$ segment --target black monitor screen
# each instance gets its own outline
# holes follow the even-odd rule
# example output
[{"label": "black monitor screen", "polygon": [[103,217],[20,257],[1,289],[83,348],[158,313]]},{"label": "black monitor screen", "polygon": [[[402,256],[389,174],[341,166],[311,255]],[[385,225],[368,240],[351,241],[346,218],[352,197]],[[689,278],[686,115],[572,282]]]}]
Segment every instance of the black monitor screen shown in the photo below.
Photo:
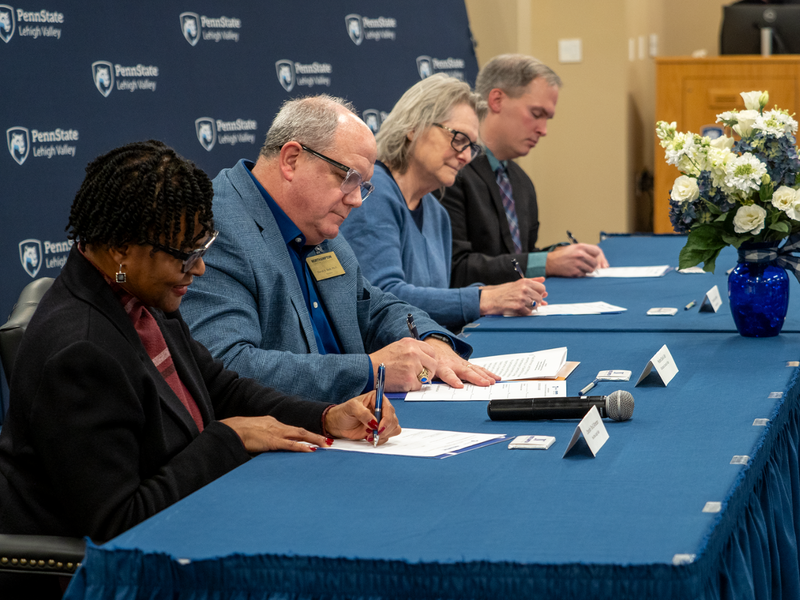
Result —
[{"label": "black monitor screen", "polygon": [[720,39],[720,54],[761,54],[761,28],[769,28],[773,29],[772,54],[800,54],[800,5],[739,4],[723,7],[723,20]]}]

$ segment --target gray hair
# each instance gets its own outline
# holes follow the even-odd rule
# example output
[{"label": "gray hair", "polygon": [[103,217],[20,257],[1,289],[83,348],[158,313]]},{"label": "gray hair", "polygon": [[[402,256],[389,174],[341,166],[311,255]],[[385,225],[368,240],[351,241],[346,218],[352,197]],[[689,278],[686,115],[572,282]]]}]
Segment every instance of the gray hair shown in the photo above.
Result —
[{"label": "gray hair", "polygon": [[563,82],[554,71],[535,58],[527,55],[519,54],[504,54],[492,58],[479,72],[475,84],[476,91],[483,99],[487,100],[491,90],[496,88],[500,89],[512,98],[521,96],[528,85],[535,79],[541,77],[551,86],[560,88]]},{"label": "gray hair", "polygon": [[[437,122],[448,120],[455,106],[465,104],[471,107],[481,120],[486,110],[486,104],[478,95],[473,92],[467,83],[444,74],[440,73],[423,79],[406,91],[383,122],[376,137],[378,153],[378,158],[390,168],[402,174],[407,170],[410,157],[420,134]],[[409,140],[407,135],[412,132],[416,133],[413,140]]]},{"label": "gray hair", "polygon": [[271,125],[264,144],[260,151],[260,157],[271,158],[279,154],[282,147],[290,141],[297,141],[319,152],[323,152],[333,146],[338,124],[338,118],[343,108],[355,115],[355,109],[352,103],[341,98],[324,94],[287,100],[282,106]]}]

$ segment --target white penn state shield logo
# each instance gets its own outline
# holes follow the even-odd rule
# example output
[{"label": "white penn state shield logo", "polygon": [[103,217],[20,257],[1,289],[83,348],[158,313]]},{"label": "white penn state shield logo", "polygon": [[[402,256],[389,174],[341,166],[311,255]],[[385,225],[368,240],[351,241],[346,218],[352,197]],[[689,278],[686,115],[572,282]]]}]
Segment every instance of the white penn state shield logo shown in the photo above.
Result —
[{"label": "white penn state shield logo", "polygon": [[290,92],[293,88],[295,84],[294,62],[287,60],[280,60],[275,63],[278,80],[287,92]]},{"label": "white penn state shield logo", "polygon": [[6,43],[8,43],[13,35],[15,30],[15,24],[14,9],[8,5],[0,5],[0,38]]},{"label": "white penn state shield logo", "polygon": [[114,79],[113,70],[113,66],[110,62],[104,61],[97,61],[92,64],[92,72],[93,80],[98,90],[104,97],[108,97],[113,88]]},{"label": "white penn state shield logo", "polygon": [[373,134],[377,134],[380,128],[381,122],[381,117],[379,111],[374,109],[368,109],[363,111],[362,116],[364,121],[369,128],[373,133]]},{"label": "white penn state shield logo", "polygon": [[363,25],[361,16],[357,14],[349,14],[345,18],[347,33],[354,44],[359,45],[363,42],[364,37],[363,32]]},{"label": "white penn state shield logo", "polygon": [[433,74],[432,62],[430,57],[422,55],[417,57],[416,61],[419,75],[420,79],[424,79],[428,77]]},{"label": "white penn state shield logo", "polygon": [[188,12],[180,13],[180,21],[182,33],[189,44],[195,47],[200,37],[200,21],[199,17],[196,13]]},{"label": "white penn state shield logo", "polygon": [[27,239],[19,243],[20,260],[25,271],[34,279],[41,268],[42,256],[42,245],[40,241],[36,239]]},{"label": "white penn state shield logo", "polygon": [[216,131],[214,119],[206,117],[198,118],[195,122],[197,137],[202,146],[208,151],[211,151],[216,142]]},{"label": "white penn state shield logo", "polygon": [[7,140],[9,152],[14,160],[21,166],[28,157],[30,144],[30,138],[28,129],[23,127],[12,127],[7,130]]}]

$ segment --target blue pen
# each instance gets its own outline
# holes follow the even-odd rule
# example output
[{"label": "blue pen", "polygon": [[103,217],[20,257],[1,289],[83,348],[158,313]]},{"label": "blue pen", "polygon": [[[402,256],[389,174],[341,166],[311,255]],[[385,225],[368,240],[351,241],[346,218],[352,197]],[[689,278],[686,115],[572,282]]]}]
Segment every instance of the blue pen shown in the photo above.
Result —
[{"label": "blue pen", "polygon": [[[514,268],[522,280],[526,277],[522,270],[517,260],[518,259],[512,258],[511,261]],[[536,307],[536,303],[535,301],[531,303],[531,308],[535,308]]]},{"label": "blue pen", "polygon": [[[382,416],[382,405],[384,393],[385,371],[385,367],[383,363],[381,363],[378,368],[377,379],[376,392],[375,409],[374,413],[375,419],[379,427]],[[379,440],[379,432],[376,428],[374,431],[374,447],[377,447]]]}]

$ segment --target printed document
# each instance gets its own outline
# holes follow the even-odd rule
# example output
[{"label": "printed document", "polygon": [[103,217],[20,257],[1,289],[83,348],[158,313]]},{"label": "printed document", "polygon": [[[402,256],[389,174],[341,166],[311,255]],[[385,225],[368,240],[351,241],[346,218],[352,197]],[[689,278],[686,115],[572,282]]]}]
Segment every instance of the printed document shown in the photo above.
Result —
[{"label": "printed document", "polygon": [[482,367],[499,376],[505,381],[527,379],[555,379],[566,361],[567,353],[567,347],[563,347],[535,352],[510,354],[470,359],[471,363]]},{"label": "printed document", "polygon": [[534,317],[538,317],[552,315],[591,315],[617,313],[623,312],[627,310],[626,308],[613,305],[602,301],[594,302],[559,304],[550,304],[539,307],[529,316]]},{"label": "printed document", "polygon": [[398,435],[389,439],[386,443],[375,448],[372,443],[362,440],[346,440],[336,439],[331,447],[323,449],[366,453],[416,457],[439,458],[445,458],[468,451],[507,440],[512,437],[505,434],[484,434],[422,429],[403,428],[402,432]]},{"label": "printed document", "polygon": [[586,274],[586,277],[613,278],[637,278],[660,277],[667,273],[672,268],[668,265],[661,265],[659,266],[629,267],[616,267],[600,268],[590,273]]},{"label": "printed document", "polygon": [[498,399],[517,399],[526,398],[566,396],[566,380],[549,381],[519,381],[499,382],[487,387],[483,387],[465,383],[462,389],[454,388],[446,384],[431,384],[423,385],[421,390],[407,393],[404,401],[486,401]]}]

